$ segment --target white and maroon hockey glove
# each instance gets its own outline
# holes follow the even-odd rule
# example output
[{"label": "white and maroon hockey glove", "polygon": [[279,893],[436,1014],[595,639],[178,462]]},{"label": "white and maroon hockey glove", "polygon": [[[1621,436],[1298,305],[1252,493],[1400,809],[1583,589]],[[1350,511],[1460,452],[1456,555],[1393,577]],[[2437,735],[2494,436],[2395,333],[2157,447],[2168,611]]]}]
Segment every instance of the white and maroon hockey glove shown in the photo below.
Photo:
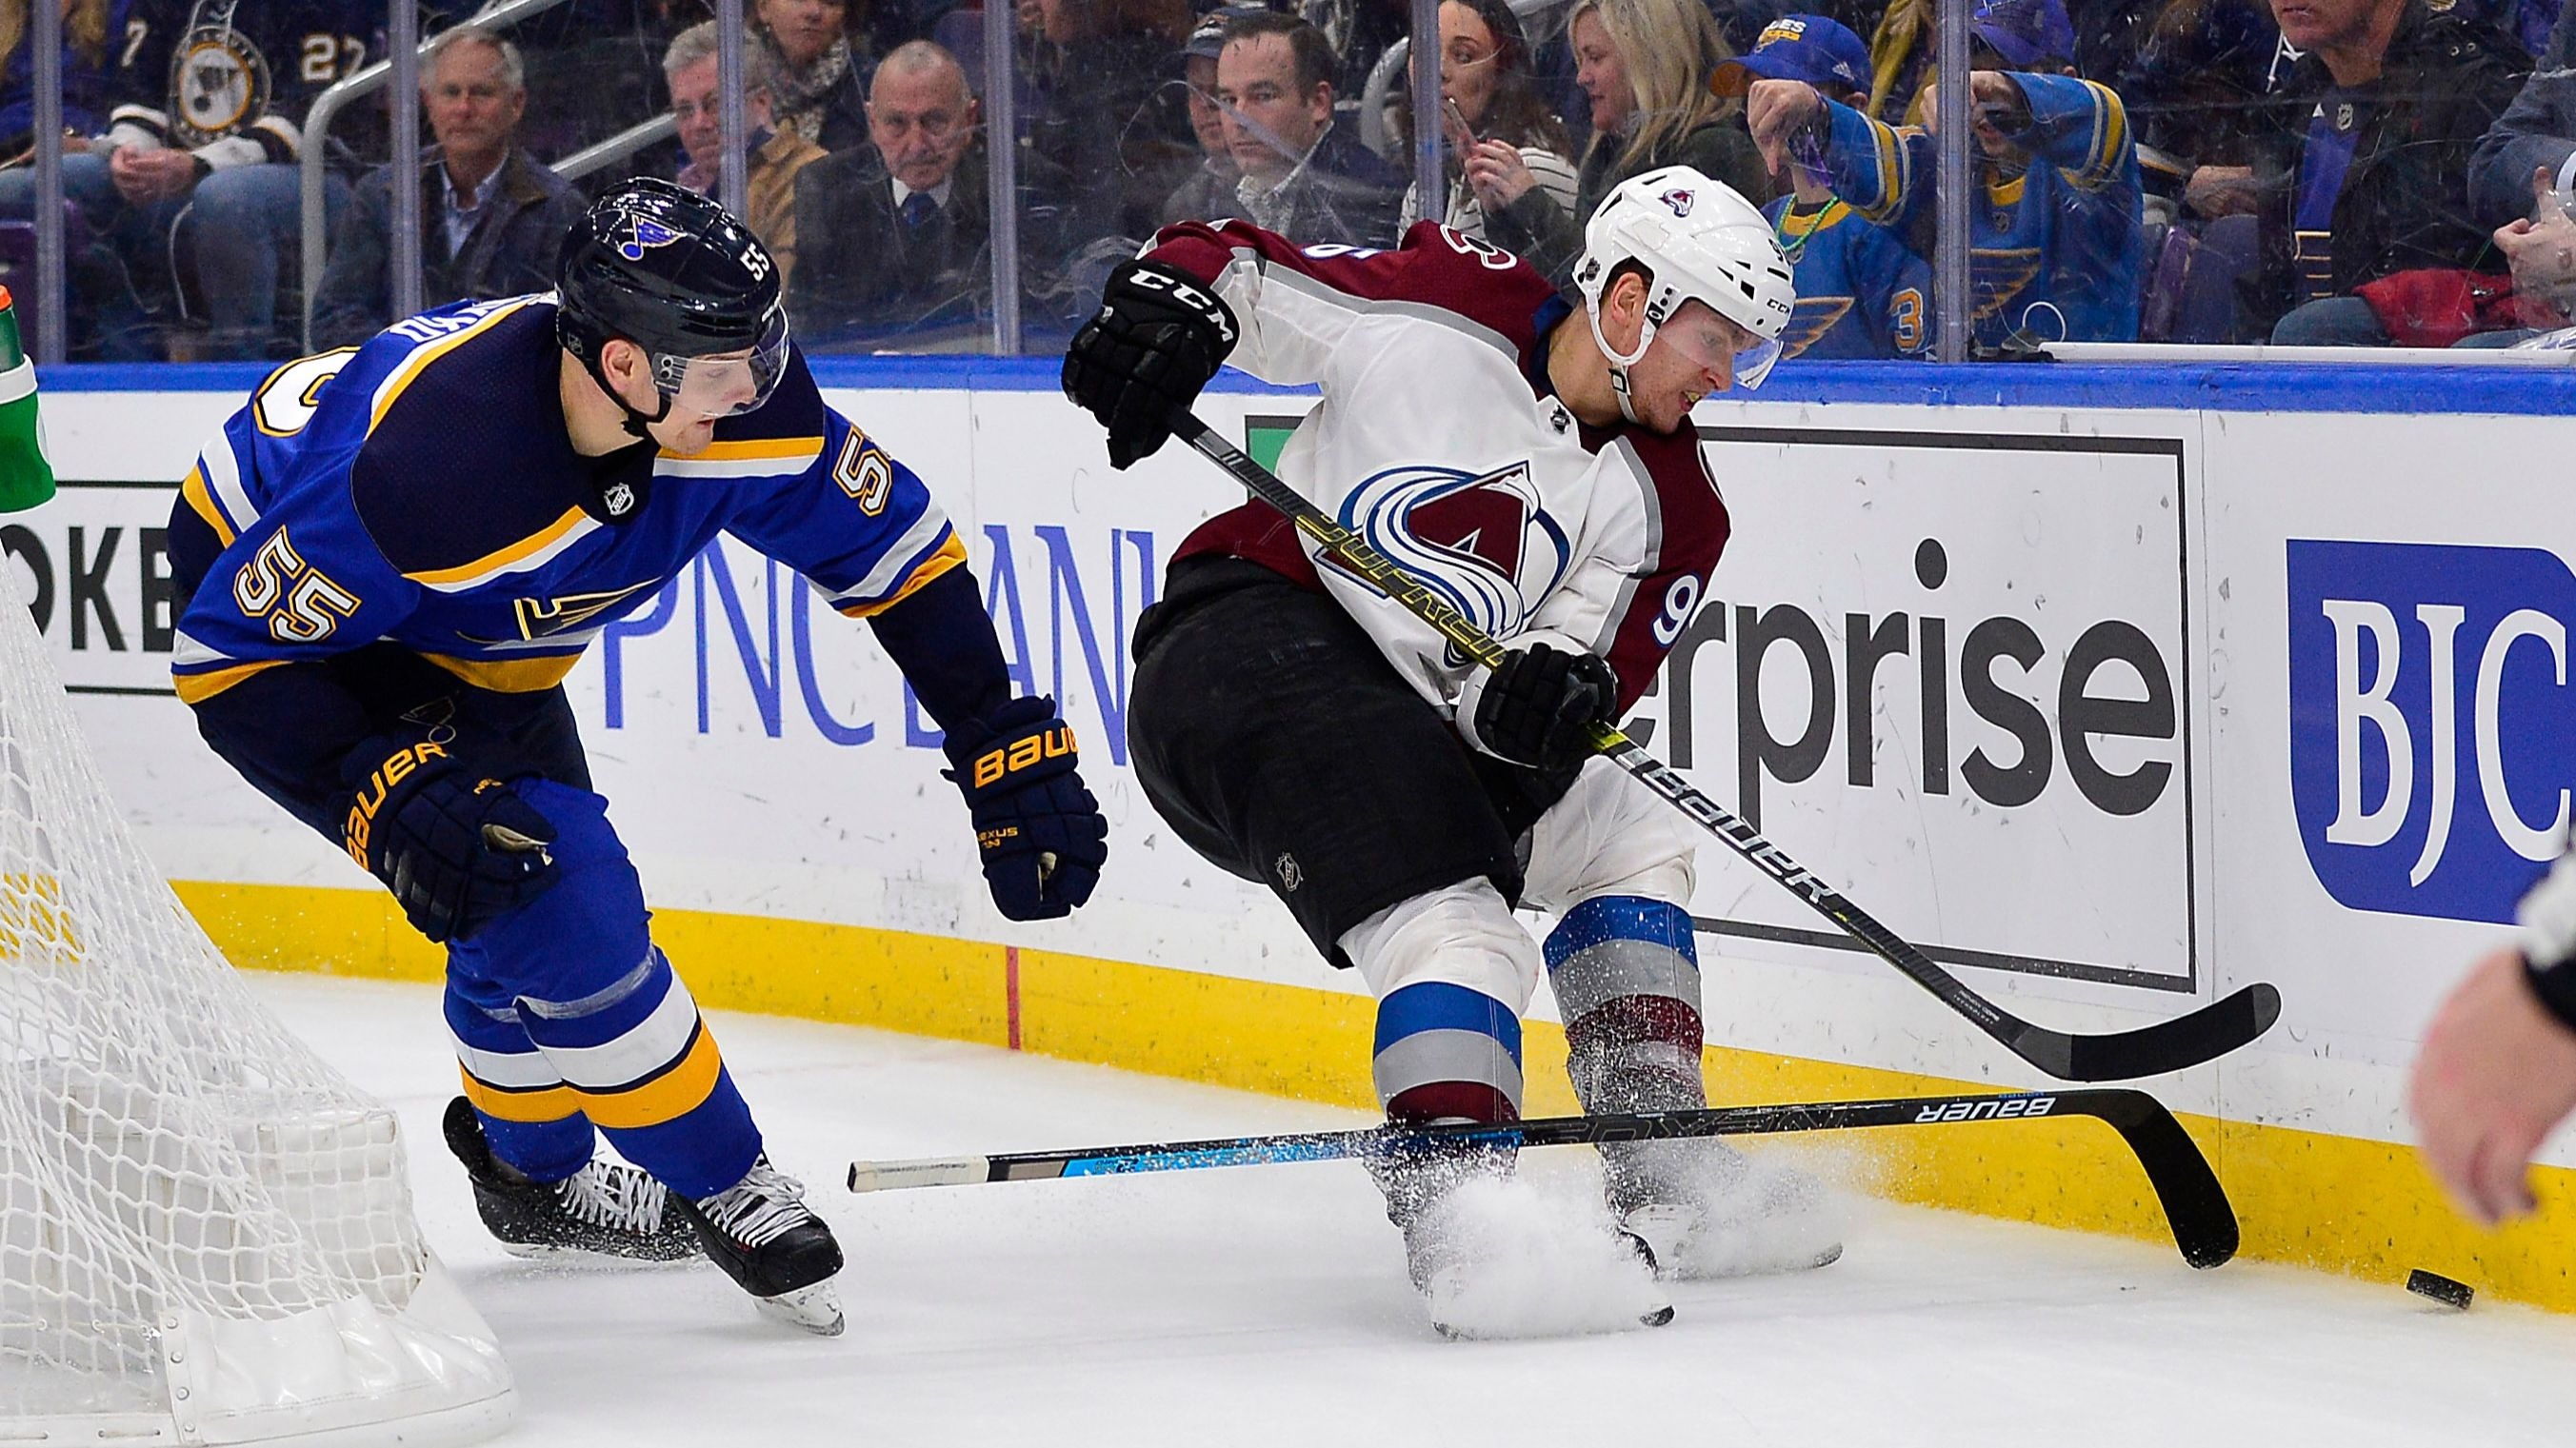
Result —
[{"label": "white and maroon hockey glove", "polygon": [[1457,727],[1474,748],[1508,762],[1553,772],[1576,765],[1591,752],[1590,730],[1615,720],[1619,693],[1616,675],[1607,662],[1590,653],[1564,651],[1540,642],[1510,652],[1499,667],[1471,675],[1462,689],[1456,712]]},{"label": "white and maroon hockey glove", "polygon": [[1107,445],[1113,467],[1122,470],[1158,450],[1170,435],[1171,411],[1190,406],[1230,353],[1241,333],[1233,312],[1211,287],[1176,267],[1152,260],[1130,259],[1110,273],[1099,312],[1072,338],[1061,371],[1064,392],[1107,428]]}]

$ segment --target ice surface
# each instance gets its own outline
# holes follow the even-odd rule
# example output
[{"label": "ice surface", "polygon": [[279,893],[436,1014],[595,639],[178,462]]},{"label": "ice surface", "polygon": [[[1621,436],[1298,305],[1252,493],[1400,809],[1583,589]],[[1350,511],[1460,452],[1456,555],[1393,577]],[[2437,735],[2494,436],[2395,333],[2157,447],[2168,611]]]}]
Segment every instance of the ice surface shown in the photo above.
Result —
[{"label": "ice surface", "polygon": [[1459,1337],[1495,1340],[1641,1330],[1648,1314],[1660,1315],[1670,1302],[1642,1257],[1617,1232],[1602,1198],[1598,1173],[1551,1172],[1536,1166],[1508,1177],[1473,1173],[1427,1210],[1413,1230],[1437,1233],[1446,1267],[1431,1274],[1427,1286],[1429,1320]]},{"label": "ice surface", "polygon": [[[258,976],[258,990],[333,1061],[402,1112],[425,1231],[499,1334],[520,1381],[523,1414],[506,1442],[526,1448],[1047,1443],[1049,1447],[1347,1443],[1545,1448],[1824,1445],[1995,1448],[2563,1444],[2576,1412],[2576,1322],[2485,1300],[2458,1314],[2400,1290],[2256,1263],[2194,1273],[2170,1249],[1910,1209],[1871,1208],[1842,1262],[1820,1271],[1669,1287],[1680,1316],[1663,1329],[1552,1341],[1444,1342],[1405,1279],[1400,1241],[1360,1166],[1330,1163],[847,1196],[836,1181],[845,1161],[1357,1125],[1354,1114],[980,1048],[807,1023],[717,1014],[714,1024],[782,1168],[803,1176],[848,1249],[846,1336],[826,1341],[764,1322],[713,1268],[567,1271],[508,1259],[483,1234],[437,1125],[456,1076],[429,988]],[[1528,1165],[1567,1172],[1579,1148],[1527,1153]]]}]

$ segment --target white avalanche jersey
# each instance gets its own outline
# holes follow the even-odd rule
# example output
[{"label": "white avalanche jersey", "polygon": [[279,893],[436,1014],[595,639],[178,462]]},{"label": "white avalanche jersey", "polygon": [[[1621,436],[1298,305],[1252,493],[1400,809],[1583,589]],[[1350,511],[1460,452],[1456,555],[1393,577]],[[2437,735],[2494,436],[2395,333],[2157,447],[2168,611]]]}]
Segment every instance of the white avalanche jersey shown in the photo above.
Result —
[{"label": "white avalanche jersey", "polygon": [[[1294,433],[1279,461],[1279,475],[1502,641],[1597,653],[1618,672],[1622,714],[1637,700],[1700,603],[1729,533],[1729,517],[1692,431],[1668,437],[1634,426],[1582,426],[1547,389],[1543,337],[1570,312],[1538,272],[1506,252],[1431,222],[1416,224],[1395,252],[1332,246],[1306,248],[1238,221],[1167,228],[1149,255],[1207,280],[1235,311],[1243,334],[1229,362],[1273,384],[1319,384],[1323,400]],[[1175,556],[1222,554],[1251,560],[1335,597],[1424,698],[1448,709],[1473,666],[1427,625],[1336,564],[1268,505],[1255,501],[1202,525]]]}]

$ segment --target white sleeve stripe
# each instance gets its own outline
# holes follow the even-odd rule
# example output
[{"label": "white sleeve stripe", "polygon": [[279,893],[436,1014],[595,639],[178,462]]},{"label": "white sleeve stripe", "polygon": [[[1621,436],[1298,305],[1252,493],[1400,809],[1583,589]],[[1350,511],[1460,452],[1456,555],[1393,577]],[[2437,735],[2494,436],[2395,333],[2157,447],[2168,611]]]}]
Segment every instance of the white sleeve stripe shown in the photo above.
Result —
[{"label": "white sleeve stripe", "polygon": [[837,604],[871,602],[898,586],[941,541],[950,524],[936,504],[927,502],[916,521],[881,555],[877,563],[859,583],[833,596],[832,601]]},{"label": "white sleeve stripe", "polygon": [[237,459],[230,437],[221,435],[199,456],[209,492],[237,534],[246,531],[258,522],[260,514],[251,504],[242,486]]}]

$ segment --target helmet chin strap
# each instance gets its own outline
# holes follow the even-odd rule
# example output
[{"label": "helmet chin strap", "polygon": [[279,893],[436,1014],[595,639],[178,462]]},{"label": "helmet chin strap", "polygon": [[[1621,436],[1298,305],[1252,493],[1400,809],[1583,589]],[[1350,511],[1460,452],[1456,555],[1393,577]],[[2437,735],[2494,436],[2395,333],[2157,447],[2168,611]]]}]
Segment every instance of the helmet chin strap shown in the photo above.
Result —
[{"label": "helmet chin strap", "polygon": [[1649,317],[1641,317],[1640,336],[1634,349],[1624,354],[1609,344],[1602,329],[1599,296],[1586,297],[1587,318],[1591,333],[1607,364],[1609,379],[1622,416],[1630,423],[1644,425],[1634,408],[1628,369],[1645,355],[1657,330],[1655,322]]},{"label": "helmet chin strap", "polygon": [[605,375],[603,363],[605,344],[595,348],[585,360],[586,370],[605,395],[621,409],[625,429],[640,442],[655,442],[648,426],[667,420],[675,398],[656,387],[659,406],[655,413],[648,415],[630,405]]}]

